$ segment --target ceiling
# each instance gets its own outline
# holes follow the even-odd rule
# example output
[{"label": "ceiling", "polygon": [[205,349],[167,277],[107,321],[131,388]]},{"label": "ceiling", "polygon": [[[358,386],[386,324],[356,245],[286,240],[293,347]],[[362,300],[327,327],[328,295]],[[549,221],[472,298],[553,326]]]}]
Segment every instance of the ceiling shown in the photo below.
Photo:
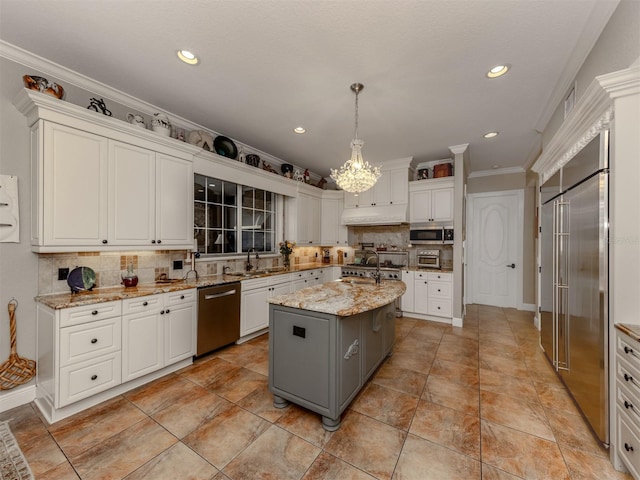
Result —
[{"label": "ceiling", "polygon": [[[324,176],[350,156],[349,144],[354,132],[354,96],[349,87],[354,81],[365,84],[359,98],[359,137],[364,140],[363,157],[373,164],[412,155],[417,162],[451,157],[448,147],[469,143],[471,172],[526,167],[539,150],[540,134],[619,0],[394,0],[390,1],[196,0],[95,0],[0,0],[0,35],[1,39],[224,135]],[[175,56],[178,49],[191,49],[202,60],[196,67],[184,64]],[[504,77],[489,79],[484,75],[491,66],[507,63],[512,67]],[[491,140],[482,139],[483,133],[496,130],[501,133]],[[292,132],[299,124],[308,130],[303,136]]]}]

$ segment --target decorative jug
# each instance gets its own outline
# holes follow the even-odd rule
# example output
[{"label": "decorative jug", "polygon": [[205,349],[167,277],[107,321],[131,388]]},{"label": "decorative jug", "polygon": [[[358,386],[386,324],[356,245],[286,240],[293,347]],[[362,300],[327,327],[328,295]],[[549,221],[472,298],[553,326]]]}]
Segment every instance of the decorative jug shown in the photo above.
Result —
[{"label": "decorative jug", "polygon": [[171,132],[171,125],[168,118],[165,114],[159,113],[154,113],[152,121],[152,131],[156,132],[166,136],[170,136]]},{"label": "decorative jug", "polygon": [[144,118],[140,115],[131,113],[127,113],[127,121],[133,125],[146,129],[146,124]]}]

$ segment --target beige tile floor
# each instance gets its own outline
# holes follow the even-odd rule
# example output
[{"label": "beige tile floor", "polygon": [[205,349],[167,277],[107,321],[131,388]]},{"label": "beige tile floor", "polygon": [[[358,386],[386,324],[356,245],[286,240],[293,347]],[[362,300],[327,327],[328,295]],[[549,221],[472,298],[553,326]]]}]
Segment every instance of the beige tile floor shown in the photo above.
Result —
[{"label": "beige tile floor", "polygon": [[394,355],[385,361],[343,416],[342,428],[332,434],[322,429],[319,416],[294,405],[281,410],[274,408],[267,388],[268,342],[266,335],[245,344],[233,346],[198,360],[194,365],[50,426],[44,423],[30,404],[0,414],[0,420],[10,419],[10,425],[37,479],[172,479],[306,479],[417,479],[421,480],[476,479],[630,479],[615,471],[540,351],[531,313],[471,304],[463,329],[407,318],[398,319]]}]

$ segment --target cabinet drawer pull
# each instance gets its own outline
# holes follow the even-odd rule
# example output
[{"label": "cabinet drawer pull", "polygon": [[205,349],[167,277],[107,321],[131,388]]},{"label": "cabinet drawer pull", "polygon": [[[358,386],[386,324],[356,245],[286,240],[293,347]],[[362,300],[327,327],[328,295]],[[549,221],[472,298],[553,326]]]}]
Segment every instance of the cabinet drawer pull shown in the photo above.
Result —
[{"label": "cabinet drawer pull", "polygon": [[627,354],[632,354],[634,353],[633,349],[630,348],[626,346],[624,346],[624,352]]},{"label": "cabinet drawer pull", "polygon": [[154,244],[156,243],[156,240],[152,240],[151,243]]},{"label": "cabinet drawer pull", "polygon": [[165,313],[169,314],[170,313],[170,309],[167,309]]},{"label": "cabinet drawer pull", "polygon": [[97,338],[92,338],[90,342],[93,344],[97,343],[98,339],[97,341]]},{"label": "cabinet drawer pull", "polygon": [[165,311],[163,310],[161,310],[160,313],[160,315],[164,315]]},{"label": "cabinet drawer pull", "polygon": [[98,378],[97,375],[95,375],[95,374],[91,376],[91,380],[94,381]]},{"label": "cabinet drawer pull", "polygon": [[630,382],[628,381],[633,381],[633,377],[629,375],[626,373],[625,372],[623,376],[625,381]]},{"label": "cabinet drawer pull", "polygon": [[144,306],[148,306],[148,302],[146,301],[144,301],[142,305]]},{"label": "cabinet drawer pull", "polygon": [[102,240],[102,244],[107,244],[108,242],[108,240],[104,239]]},{"label": "cabinet drawer pull", "polygon": [[183,295],[181,295],[180,299],[184,299],[186,297]]},{"label": "cabinet drawer pull", "polygon": [[629,402],[625,400],[624,403],[624,407],[627,409],[631,409],[629,408],[633,409],[634,407],[632,406],[634,405]]},{"label": "cabinet drawer pull", "polygon": [[157,242],[159,245],[162,241],[163,240],[158,240]]},{"label": "cabinet drawer pull", "polygon": [[634,450],[632,446],[625,442],[624,445],[625,450],[628,452],[632,452]]},{"label": "cabinet drawer pull", "polygon": [[90,313],[93,315],[97,315],[99,312],[96,310],[95,310]]}]

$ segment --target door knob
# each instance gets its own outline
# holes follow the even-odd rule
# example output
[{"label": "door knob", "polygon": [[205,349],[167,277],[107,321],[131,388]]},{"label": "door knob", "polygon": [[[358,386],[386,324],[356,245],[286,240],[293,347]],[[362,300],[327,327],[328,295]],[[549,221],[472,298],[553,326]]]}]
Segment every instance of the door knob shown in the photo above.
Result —
[{"label": "door knob", "polygon": [[513,264],[509,264],[505,266],[513,269],[515,269],[516,266],[515,263],[511,263]]}]

